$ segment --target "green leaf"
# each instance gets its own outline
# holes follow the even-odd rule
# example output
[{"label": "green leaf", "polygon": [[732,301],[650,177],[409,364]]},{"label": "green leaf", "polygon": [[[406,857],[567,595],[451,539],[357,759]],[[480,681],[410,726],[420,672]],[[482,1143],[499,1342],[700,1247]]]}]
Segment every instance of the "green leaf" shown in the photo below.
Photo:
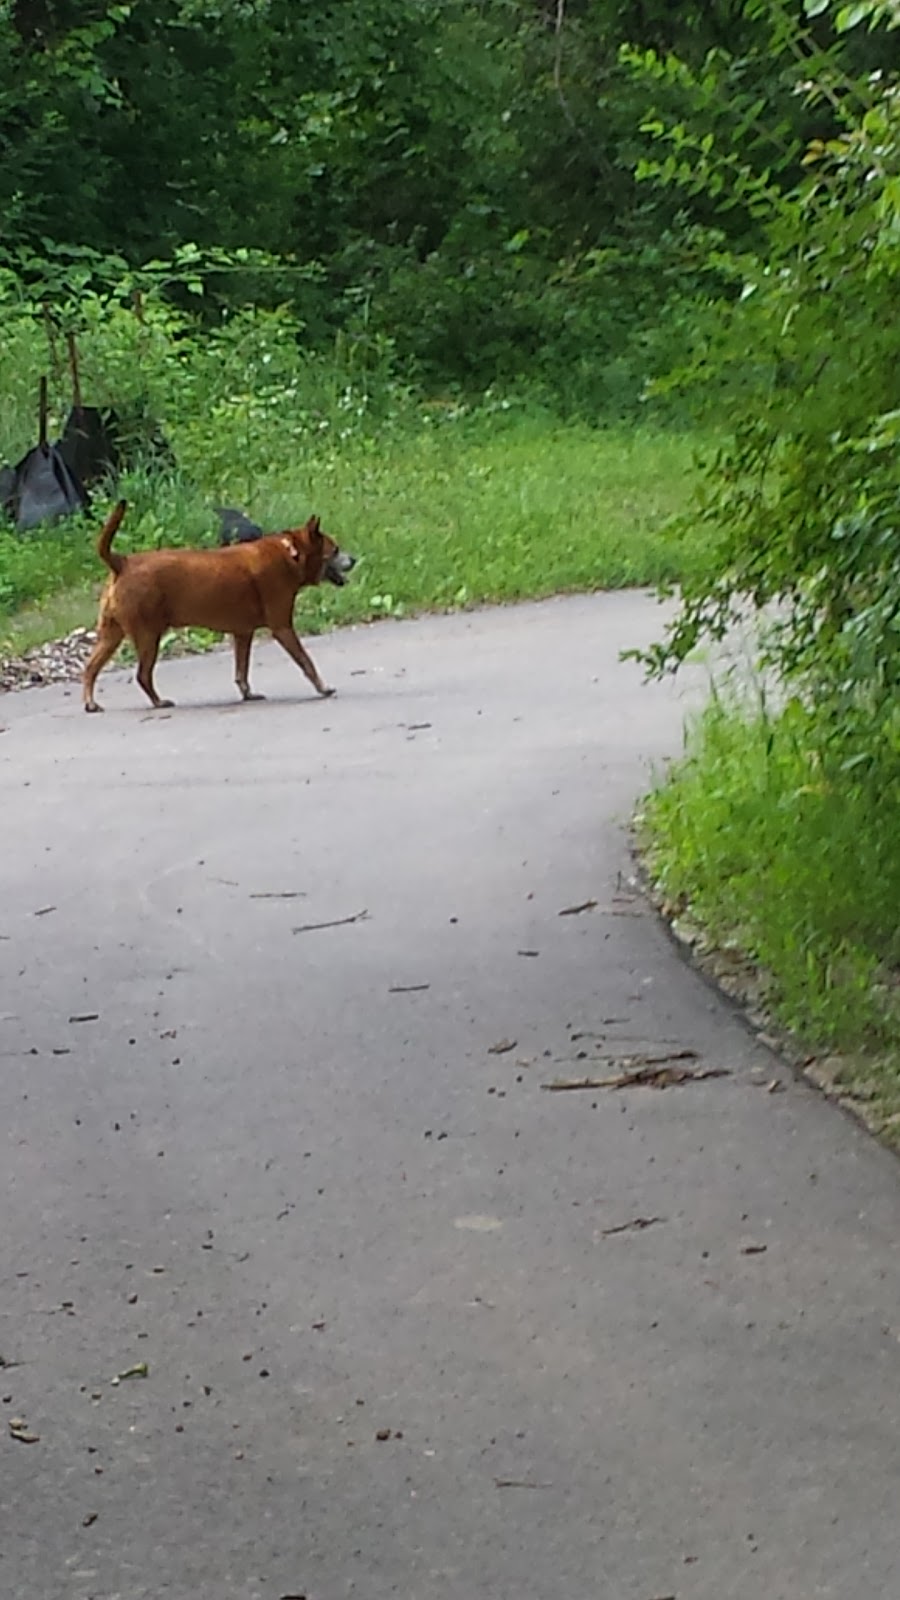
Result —
[{"label": "green leaf", "polygon": [[885,10],[885,6],[875,3],[858,3],[841,7],[836,14],[835,21],[836,31],[840,33],[847,32],[871,15],[875,21],[879,14]]}]

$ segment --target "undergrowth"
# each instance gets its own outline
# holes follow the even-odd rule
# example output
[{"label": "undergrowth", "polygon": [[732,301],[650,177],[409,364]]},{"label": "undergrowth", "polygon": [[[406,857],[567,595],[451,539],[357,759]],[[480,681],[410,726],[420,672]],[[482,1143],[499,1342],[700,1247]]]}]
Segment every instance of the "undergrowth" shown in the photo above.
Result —
[{"label": "undergrowth", "polygon": [[751,709],[716,695],[689,732],[685,754],[648,798],[644,814],[647,863],[669,908],[700,926],[709,945],[743,952],[760,968],[774,1015],[813,1048],[853,1052],[846,1080],[880,1101],[886,1116],[900,1110],[900,853],[897,849],[896,822],[900,800],[900,762],[884,753],[875,763],[849,765],[837,756],[820,715],[794,698],[776,713],[761,696]]}]

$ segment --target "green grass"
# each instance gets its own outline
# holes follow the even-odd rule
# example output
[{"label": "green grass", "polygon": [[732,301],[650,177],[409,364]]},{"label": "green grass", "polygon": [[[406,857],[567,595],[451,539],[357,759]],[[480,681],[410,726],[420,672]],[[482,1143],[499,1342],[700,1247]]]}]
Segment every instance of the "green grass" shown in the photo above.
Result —
[{"label": "green grass", "polygon": [[665,902],[702,929],[710,946],[746,953],[763,973],[768,1003],[778,1020],[815,1049],[849,1053],[838,1074],[846,1089],[870,1102],[879,1126],[900,1113],[900,862],[896,831],[900,785],[896,759],[889,770],[834,764],[815,717],[795,701],[773,716],[763,702],[750,712],[716,697],[689,734],[686,754],[648,798],[642,822],[648,867]]},{"label": "green grass", "polygon": [[[133,505],[118,541],[122,548],[213,539],[215,521],[209,508],[218,500],[241,504],[266,527],[291,526],[315,510],[330,533],[361,559],[350,584],[342,592],[324,589],[301,600],[302,627],[309,633],[341,621],[602,588],[676,581],[705,560],[704,544],[666,531],[667,520],[685,508],[693,481],[694,440],[687,436],[631,429],[600,431],[539,416],[465,415],[449,420],[426,413],[371,437],[325,438],[286,461],[273,432],[270,451],[256,446],[261,465],[249,494],[216,481],[189,488],[181,482],[135,477],[121,486]],[[62,619],[71,627],[90,620],[101,571],[94,549],[95,529],[81,520],[21,538],[0,533],[0,650],[8,654],[56,634]]]},{"label": "green grass", "polygon": [[97,596],[94,584],[79,583],[74,587],[51,593],[43,602],[27,606],[7,619],[0,618],[0,656],[17,656],[47,641],[64,637],[80,626],[93,626],[97,613]]}]

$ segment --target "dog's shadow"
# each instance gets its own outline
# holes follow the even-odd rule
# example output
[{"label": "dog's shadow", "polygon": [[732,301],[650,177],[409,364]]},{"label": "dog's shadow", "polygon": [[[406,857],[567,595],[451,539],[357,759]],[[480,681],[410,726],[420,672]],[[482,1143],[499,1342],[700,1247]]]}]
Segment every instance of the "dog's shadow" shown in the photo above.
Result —
[{"label": "dog's shadow", "polygon": [[142,721],[164,720],[168,718],[181,719],[191,714],[206,714],[210,712],[245,717],[270,713],[275,710],[313,708],[322,702],[316,698],[295,698],[286,695],[267,695],[263,698],[247,702],[241,700],[229,701],[224,699],[178,700],[173,706],[156,709],[148,708],[140,713]]}]

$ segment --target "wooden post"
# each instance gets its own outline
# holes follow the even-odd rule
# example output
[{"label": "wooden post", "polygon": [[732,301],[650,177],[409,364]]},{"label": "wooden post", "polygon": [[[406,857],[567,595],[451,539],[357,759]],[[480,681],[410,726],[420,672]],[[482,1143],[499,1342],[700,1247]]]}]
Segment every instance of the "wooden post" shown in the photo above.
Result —
[{"label": "wooden post", "polygon": [[76,340],[74,332],[69,332],[67,339],[70,372],[71,376],[73,397],[73,406],[79,414],[82,409],[82,404]]},{"label": "wooden post", "polygon": [[42,448],[46,448],[47,440],[48,406],[48,382],[46,374],[40,378],[39,399],[39,444]]}]

